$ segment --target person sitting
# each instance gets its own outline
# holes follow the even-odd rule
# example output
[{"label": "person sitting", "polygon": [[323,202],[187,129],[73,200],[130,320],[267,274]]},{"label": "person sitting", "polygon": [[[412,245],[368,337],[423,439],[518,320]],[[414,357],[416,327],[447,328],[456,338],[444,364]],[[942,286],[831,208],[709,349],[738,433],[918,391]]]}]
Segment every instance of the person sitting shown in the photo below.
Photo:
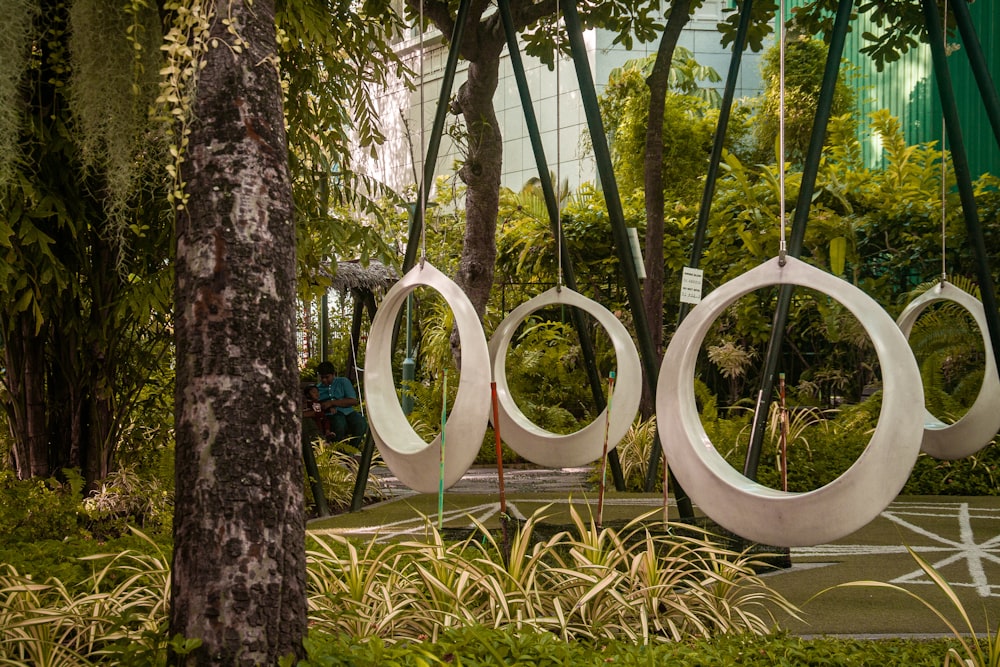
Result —
[{"label": "person sitting", "polygon": [[318,387],[320,404],[330,422],[330,429],[335,440],[346,440],[354,446],[360,446],[360,440],[368,427],[363,415],[354,408],[360,404],[353,386],[348,378],[337,375],[334,365],[328,361],[323,361],[317,368],[320,381]]},{"label": "person sitting", "polygon": [[331,431],[329,418],[325,414],[321,404],[319,390],[316,385],[307,385],[304,389],[303,418],[305,423],[305,419],[311,419],[314,423],[319,435],[324,438],[328,437]]}]

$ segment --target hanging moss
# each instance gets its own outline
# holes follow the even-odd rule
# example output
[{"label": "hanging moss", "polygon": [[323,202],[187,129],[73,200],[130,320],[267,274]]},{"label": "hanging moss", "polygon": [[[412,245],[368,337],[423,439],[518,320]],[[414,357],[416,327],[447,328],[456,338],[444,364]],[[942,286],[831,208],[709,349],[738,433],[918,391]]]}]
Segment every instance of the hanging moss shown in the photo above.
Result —
[{"label": "hanging moss", "polygon": [[157,147],[156,135],[150,131],[150,109],[158,91],[159,47],[162,40],[155,8],[140,0],[75,0],[70,9],[70,48],[72,72],[69,95],[77,141],[84,168],[100,177],[105,186],[101,196],[109,224],[107,231],[111,238],[123,239],[127,227],[128,201],[143,177],[143,171],[161,168],[160,160],[148,158]]},{"label": "hanging moss", "polygon": [[6,184],[11,177],[18,152],[18,137],[21,127],[21,105],[17,103],[20,92],[20,86],[30,53],[29,47],[32,34],[33,19],[39,10],[38,3],[31,0],[0,0],[0,14],[3,18],[4,26],[0,33],[0,184]]}]

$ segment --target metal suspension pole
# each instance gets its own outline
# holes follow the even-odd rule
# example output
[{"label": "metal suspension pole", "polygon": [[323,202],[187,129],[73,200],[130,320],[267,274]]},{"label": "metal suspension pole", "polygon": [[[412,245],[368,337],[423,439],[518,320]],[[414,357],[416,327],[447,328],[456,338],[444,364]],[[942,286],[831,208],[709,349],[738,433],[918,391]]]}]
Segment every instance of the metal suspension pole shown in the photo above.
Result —
[{"label": "metal suspension pole", "polygon": [[934,69],[946,125],[952,160],[967,230],[977,261],[977,275],[989,334],[995,355],[1000,353],[1000,320],[993,281],[980,220],[954,92],[943,41],[943,31],[936,3],[932,0],[923,0],[921,4],[924,12],[934,65]]},{"label": "metal suspension pole", "polygon": [[[820,163],[828,123],[831,112],[838,75],[854,0],[840,0],[835,20],[810,142],[804,164],[799,195],[796,203],[787,254],[797,259],[801,253],[810,207]],[[743,474],[750,479],[756,479],[765,428],[774,385],[774,378],[781,353],[781,348],[793,290],[792,285],[782,285],[780,288],[769,342],[765,358],[765,364],[757,397],[750,442],[745,462]]]},{"label": "metal suspension pole", "polygon": [[[745,48],[750,25],[753,0],[744,0],[742,7],[725,86],[704,190],[699,210],[699,217],[689,261],[689,267],[698,268],[703,252],[704,240],[707,233],[708,222],[717,179],[737,85],[743,52]],[[660,475],[659,461],[661,453],[658,431],[654,437],[654,442],[646,472],[645,489],[648,493],[655,488],[655,483]],[[683,302],[679,306],[678,325],[682,322],[690,310],[690,304]]]},{"label": "metal suspension pole", "polygon": [[[542,191],[553,234],[559,236],[558,220],[559,216],[558,199],[552,182],[520,52],[510,10],[509,0],[499,0],[498,5],[504,28],[513,71],[527,127]],[[596,364],[596,355],[583,313],[578,308],[571,308],[571,315],[578,335],[587,374],[597,412],[604,411],[606,404],[600,374]],[[573,263],[565,244],[557,244],[564,280],[570,290],[577,291]],[[625,483],[617,450],[613,450],[608,457],[616,490],[625,491]]]},{"label": "metal suspension pole", "polygon": [[402,270],[404,274],[414,265],[424,222],[424,210],[433,182],[439,149],[458,63],[460,46],[463,38],[465,26],[471,5],[471,0],[461,0],[457,12],[456,19],[449,46],[449,51],[443,76],[441,90],[432,127],[423,169],[423,177],[418,194],[418,204],[414,208]]},{"label": "metal suspension pole", "polygon": [[[595,157],[598,172],[604,193],[616,251],[621,267],[635,326],[646,384],[650,395],[655,396],[659,367],[658,360],[649,331],[648,322],[643,308],[641,291],[636,264],[632,254],[619,193],[590,68],[575,0],[561,0],[570,46]],[[693,517],[693,506],[679,485],[675,483],[674,488],[681,518]]]}]

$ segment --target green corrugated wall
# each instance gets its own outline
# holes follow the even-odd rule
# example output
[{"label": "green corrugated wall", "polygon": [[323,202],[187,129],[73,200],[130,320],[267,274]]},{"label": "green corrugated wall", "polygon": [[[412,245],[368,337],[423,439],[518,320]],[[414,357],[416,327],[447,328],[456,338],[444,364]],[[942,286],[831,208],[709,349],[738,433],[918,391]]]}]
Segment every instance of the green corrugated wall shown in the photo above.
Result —
[{"label": "green corrugated wall", "polygon": [[[900,120],[908,143],[939,141],[942,135],[941,107],[933,73],[929,46],[921,44],[879,72],[869,57],[859,52],[864,43],[861,34],[875,31],[862,15],[854,21],[845,46],[845,58],[854,66],[857,76],[851,83],[855,86],[862,115],[860,129],[865,159],[872,166],[880,165],[881,155],[868,130],[866,119],[868,113],[877,109],[887,109]],[[988,172],[1000,176],[1000,150],[994,137],[963,46],[949,55],[950,69],[961,120],[964,141],[973,176]],[[971,15],[994,82],[1000,81],[1000,8],[994,0],[979,0],[969,5]],[[957,31],[948,43],[962,45]]]}]

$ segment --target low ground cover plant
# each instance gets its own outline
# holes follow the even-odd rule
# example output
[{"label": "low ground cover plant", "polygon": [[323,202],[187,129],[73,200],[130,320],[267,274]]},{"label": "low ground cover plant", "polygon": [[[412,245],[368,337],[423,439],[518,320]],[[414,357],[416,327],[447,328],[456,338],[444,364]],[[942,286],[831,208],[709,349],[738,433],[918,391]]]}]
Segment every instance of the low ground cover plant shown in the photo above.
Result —
[{"label": "low ground cover plant", "polygon": [[779,633],[764,635],[742,634],[688,639],[684,641],[643,645],[622,641],[564,641],[548,632],[473,627],[446,630],[435,641],[427,640],[389,644],[377,639],[362,641],[346,636],[312,632],[305,642],[307,657],[297,663],[299,667],[373,667],[377,666],[423,667],[460,664],[469,667],[520,665],[527,667],[602,667],[606,665],[645,667],[656,665],[691,667],[743,665],[760,667],[825,665],[835,667],[889,666],[940,667],[943,655],[955,644],[950,640],[915,641],[818,638],[805,639]]}]

